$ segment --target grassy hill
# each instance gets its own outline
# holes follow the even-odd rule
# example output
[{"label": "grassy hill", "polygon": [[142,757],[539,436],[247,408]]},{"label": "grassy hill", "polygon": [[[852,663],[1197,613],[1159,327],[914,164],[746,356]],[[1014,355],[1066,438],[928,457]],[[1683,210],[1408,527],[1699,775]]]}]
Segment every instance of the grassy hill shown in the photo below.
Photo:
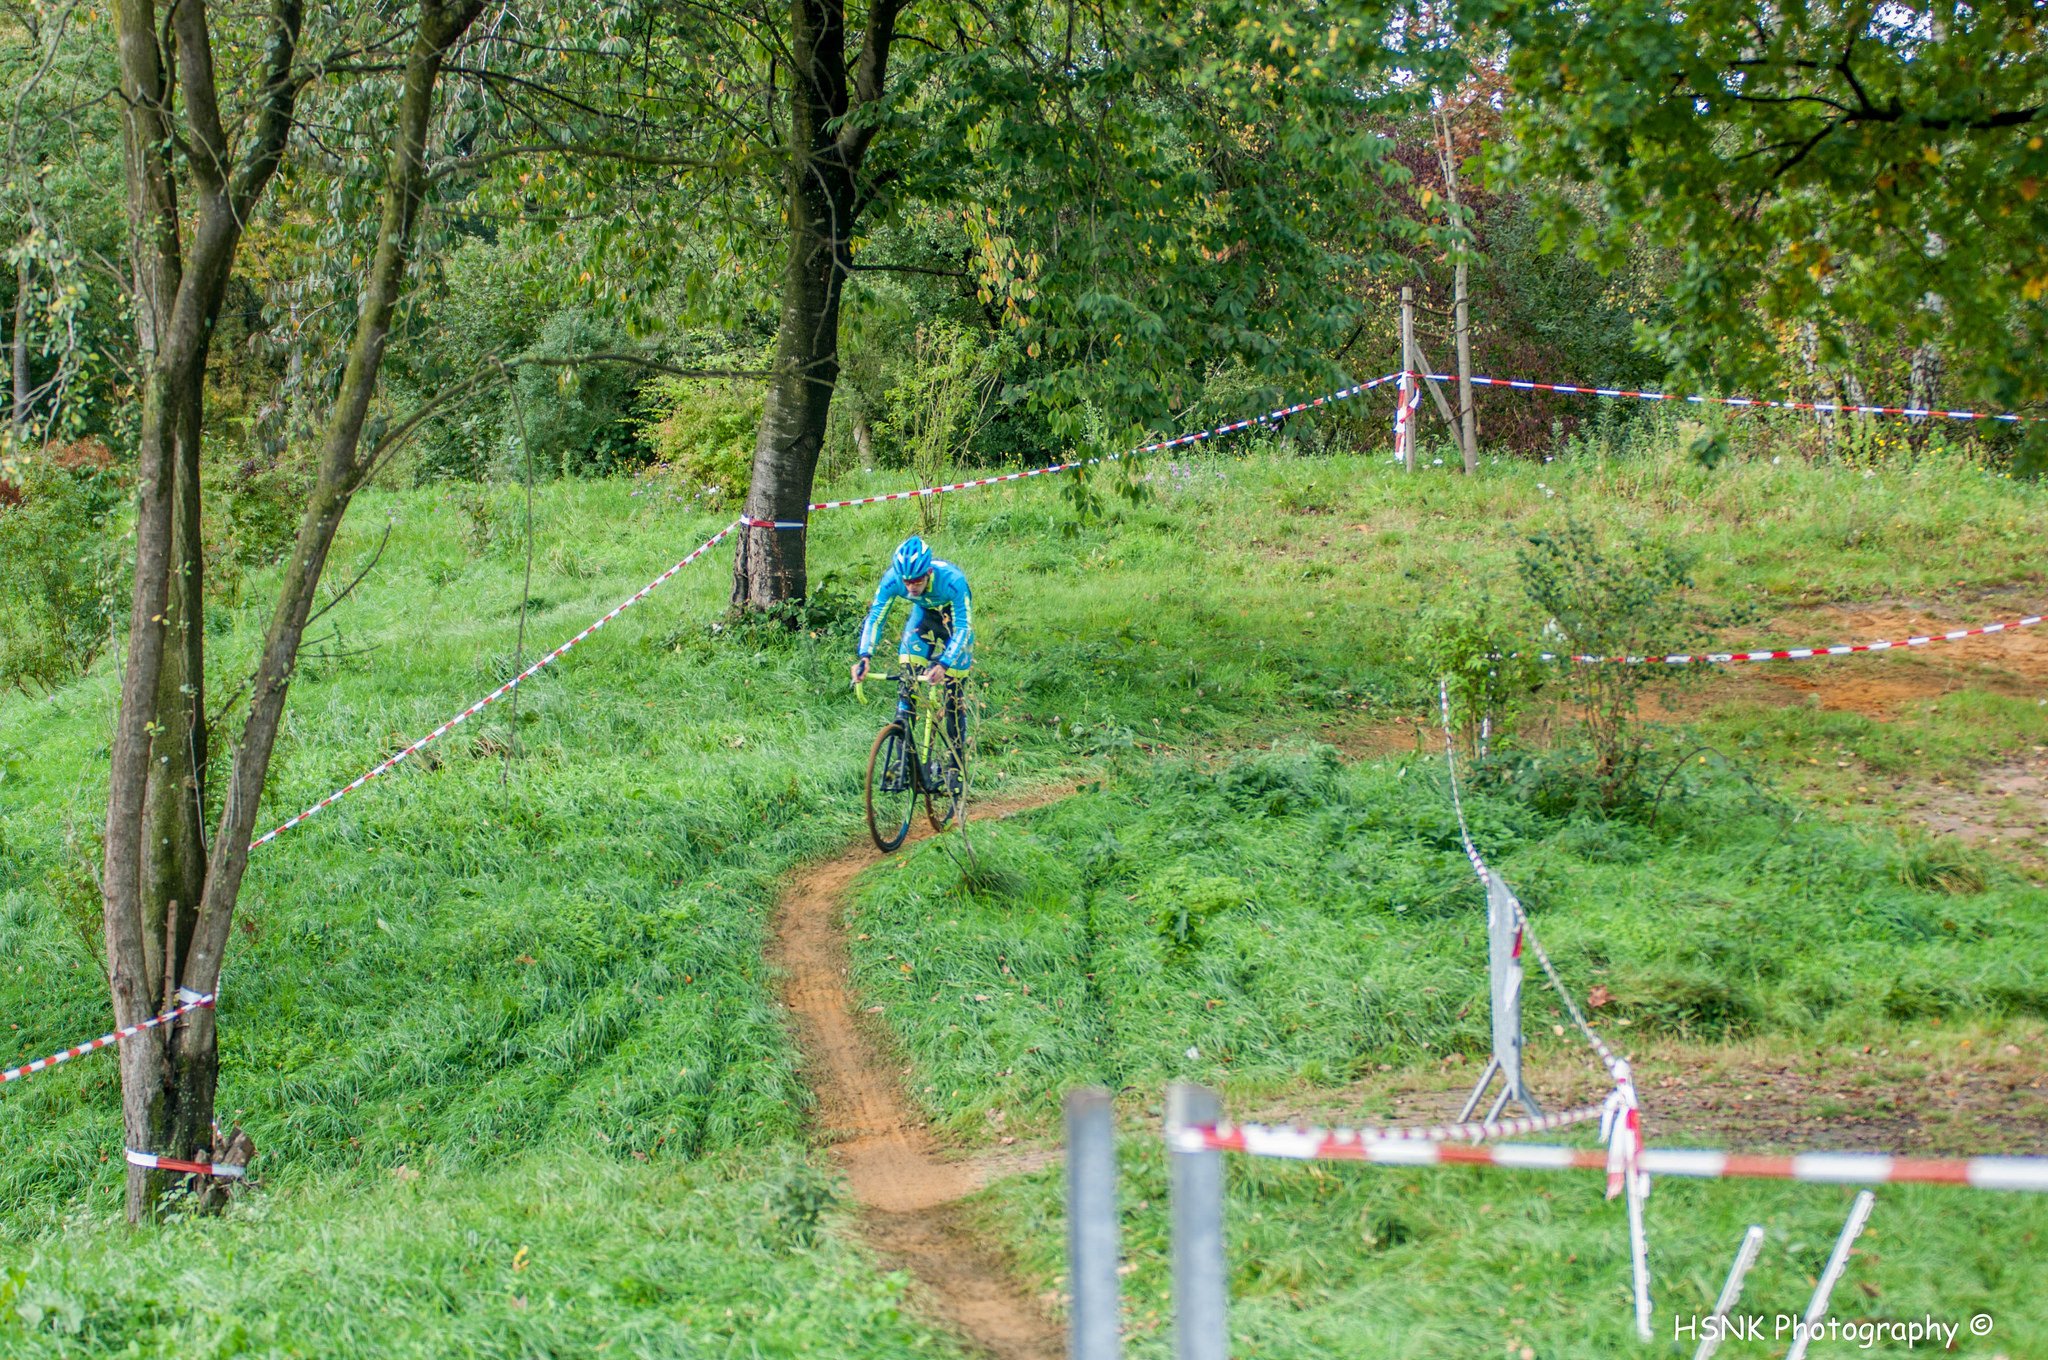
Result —
[{"label": "grassy hill", "polygon": [[[800,631],[721,623],[730,558],[716,553],[435,748],[257,852],[222,993],[223,1100],[258,1141],[260,1182],[224,1220],[119,1230],[116,1069],[102,1056],[10,1086],[0,1110],[0,1351],[16,1355],[955,1355],[843,1232],[804,1134],[805,1090],[762,958],[767,906],[785,869],[857,834],[859,773],[880,710],[847,694],[843,669],[864,592],[918,509],[892,504],[819,516],[811,543],[820,604]],[[859,903],[858,978],[917,1067],[910,1086],[963,1141],[1048,1134],[1058,1088],[1075,1079],[1124,1082],[1134,1133],[1171,1074],[1219,1080],[1235,1101],[1377,1100],[1358,1081],[1430,1074],[1480,1043],[1478,939],[1436,768],[1386,735],[1426,715],[1430,687],[1407,646],[1418,609],[1486,587],[1511,609],[1516,544],[1563,513],[1681,538],[1702,550],[1701,594],[1831,641],[1825,605],[1898,605],[1974,618],[2039,595],[2048,495],[1947,459],[1884,472],[1753,460],[1711,473],[1670,457],[1579,451],[1554,464],[1402,478],[1377,456],[1156,461],[1148,501],[1084,523],[1042,482],[951,497],[929,535],[976,583],[984,792],[1079,775],[1097,788],[1015,827],[978,834],[985,864],[970,882],[943,851],[923,851],[876,876]],[[2041,1041],[2048,901],[2022,862],[1897,832],[1914,789],[2048,744],[2048,711],[2010,674],[1920,655],[1817,664],[1940,679],[1935,696],[1874,717],[1737,681],[1712,682],[1683,717],[1732,757],[1695,776],[1652,825],[1534,813],[1506,782],[1481,794],[1478,828],[1548,921],[1547,942],[1579,984],[1603,978],[1646,1043],[1825,1045]],[[1549,1354],[1626,1354],[1619,1219],[1577,1181],[1233,1168],[1246,1354],[1474,1354],[1522,1338]],[[524,547],[510,496],[426,490],[365,496],[337,553],[338,570],[391,543],[360,591],[335,609],[294,693],[265,815],[296,812],[513,673]],[[107,1028],[90,877],[114,682],[106,664],[52,698],[0,698],[0,1005],[14,1062]],[[1971,1309],[1906,1281],[1935,1267],[1997,1314],[2012,1355],[2048,1348],[2036,1281],[2048,1216],[2030,1202],[1904,1189],[1880,1196],[1885,1314]],[[526,657],[576,631],[705,537],[715,521],[623,479],[541,488]],[[1757,1277],[1777,1308],[1840,1221],[1837,1191],[1661,1185],[1653,1209],[1668,1304],[1717,1280],[1746,1216],[1768,1209],[1787,1255]],[[1057,1178],[1040,1175],[988,1192],[1025,1268],[1052,1283],[1058,1266]],[[1156,1151],[1134,1137],[1128,1203],[1139,1317],[1159,1310],[1164,1189]],[[254,656],[265,577],[210,614],[221,694]],[[1736,765],[1779,784],[1782,806],[1761,807]],[[1313,739],[1367,758],[1343,769]]]}]

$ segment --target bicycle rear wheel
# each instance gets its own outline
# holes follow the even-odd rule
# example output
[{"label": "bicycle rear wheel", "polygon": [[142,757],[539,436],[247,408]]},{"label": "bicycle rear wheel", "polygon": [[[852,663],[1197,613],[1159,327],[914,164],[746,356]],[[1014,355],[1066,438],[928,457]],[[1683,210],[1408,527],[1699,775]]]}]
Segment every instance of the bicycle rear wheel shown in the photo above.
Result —
[{"label": "bicycle rear wheel", "polygon": [[878,849],[887,854],[900,846],[907,838],[915,812],[919,790],[909,740],[901,722],[892,722],[882,728],[874,741],[868,763],[865,791],[866,816],[871,836]]}]

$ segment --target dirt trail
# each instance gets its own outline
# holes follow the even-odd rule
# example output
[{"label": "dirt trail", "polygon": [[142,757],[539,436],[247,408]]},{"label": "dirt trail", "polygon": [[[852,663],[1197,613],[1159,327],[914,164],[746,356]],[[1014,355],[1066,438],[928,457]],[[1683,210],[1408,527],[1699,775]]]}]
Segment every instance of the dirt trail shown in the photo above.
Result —
[{"label": "dirt trail", "polygon": [[[879,1255],[918,1279],[934,1312],[994,1360],[1053,1360],[1061,1354],[1061,1335],[1043,1307],[1016,1284],[1001,1256],[975,1235],[954,1203],[1000,1175],[1043,1167],[1056,1154],[1034,1153],[967,1159],[947,1155],[903,1094],[903,1069],[857,1019],[847,980],[848,958],[839,917],[853,878],[882,858],[864,841],[793,876],[780,897],[775,918],[773,961],[784,974],[783,993],[818,1101],[816,1121],[862,1210],[863,1233]],[[984,805],[972,813],[977,820],[998,817],[1054,801],[1069,791],[1057,789]]]}]

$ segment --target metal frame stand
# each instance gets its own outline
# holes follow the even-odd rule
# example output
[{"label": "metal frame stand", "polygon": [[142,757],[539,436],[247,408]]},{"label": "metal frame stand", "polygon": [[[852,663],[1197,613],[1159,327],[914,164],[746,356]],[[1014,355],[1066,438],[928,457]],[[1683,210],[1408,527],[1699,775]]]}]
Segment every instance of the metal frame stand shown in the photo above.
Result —
[{"label": "metal frame stand", "polygon": [[1522,1067],[1523,1037],[1521,1018],[1522,965],[1518,956],[1518,916],[1513,896],[1496,874],[1487,875],[1489,959],[1491,998],[1492,1055],[1457,1119],[1462,1123],[1471,1119],[1497,1076],[1503,1084],[1485,1118],[1490,1121],[1500,1117],[1511,1100],[1519,1104],[1531,1116],[1544,1113],[1524,1082]]}]

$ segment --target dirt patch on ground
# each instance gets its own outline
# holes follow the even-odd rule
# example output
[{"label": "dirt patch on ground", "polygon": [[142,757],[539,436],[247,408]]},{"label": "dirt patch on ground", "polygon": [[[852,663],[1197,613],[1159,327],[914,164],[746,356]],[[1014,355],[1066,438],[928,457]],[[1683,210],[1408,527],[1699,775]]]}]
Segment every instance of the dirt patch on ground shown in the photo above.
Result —
[{"label": "dirt patch on ground", "polygon": [[1959,782],[1926,783],[1916,786],[1909,798],[1914,815],[1932,832],[1955,837],[1971,845],[1998,852],[2018,867],[2036,875],[2048,872],[2048,750],[2037,747],[2018,760],[1984,769]]},{"label": "dirt patch on ground", "polygon": [[[2019,696],[2040,696],[2048,685],[2048,624],[1873,654],[1717,666],[1701,683],[1647,692],[1643,706],[1645,717],[1685,719],[1698,716],[1707,707],[1732,700],[1765,703],[1815,703],[1828,710],[1856,712],[1881,721],[1896,719],[1914,706],[1966,688]],[[1972,604],[1966,613],[1889,601],[1862,605],[1827,605],[1785,614],[1724,644],[1733,649],[1789,648],[1906,640],[2018,617],[2040,609],[2048,588],[2022,600],[1996,596]]]},{"label": "dirt patch on ground", "polygon": [[1400,755],[1410,755],[1429,750],[1422,742],[1431,730],[1418,721],[1348,718],[1324,725],[1318,731],[1318,739],[1338,750],[1348,762]]},{"label": "dirt patch on ground", "polygon": [[[783,993],[818,1101],[815,1123],[862,1209],[861,1224],[868,1242],[886,1261],[909,1272],[923,1287],[925,1301],[943,1320],[996,1360],[1052,1360],[1061,1353],[1060,1333],[1042,1307],[1017,1284],[1005,1260],[975,1234],[954,1203],[999,1176],[1047,1165],[1057,1154],[1034,1152],[965,1159],[943,1150],[902,1091],[903,1064],[887,1052],[886,1040],[861,1025],[847,982],[848,961],[839,917],[853,878],[882,857],[864,841],[838,856],[801,872],[790,881],[777,904],[772,960],[784,977]],[[998,817],[1053,801],[1070,791],[1058,788],[976,808],[975,818]]]},{"label": "dirt patch on ground", "polygon": [[[1781,1042],[1700,1046],[1662,1041],[1634,1053],[1638,1087],[1652,1144],[1666,1146],[1709,1145],[1758,1152],[1801,1150],[1873,1151],[1923,1155],[2048,1154],[2048,1058],[2040,1032],[1947,1039],[1939,1033],[1891,1035],[1867,1045],[1794,1048]],[[1336,1092],[1319,1093],[1259,1110],[1258,1118],[1356,1124],[1429,1124],[1453,1120],[1479,1071],[1476,1062],[1450,1061],[1431,1068],[1387,1073]],[[1548,1110],[1599,1102],[1606,1089],[1596,1065],[1560,1040],[1540,1046],[1527,1067],[1529,1083]]]}]

